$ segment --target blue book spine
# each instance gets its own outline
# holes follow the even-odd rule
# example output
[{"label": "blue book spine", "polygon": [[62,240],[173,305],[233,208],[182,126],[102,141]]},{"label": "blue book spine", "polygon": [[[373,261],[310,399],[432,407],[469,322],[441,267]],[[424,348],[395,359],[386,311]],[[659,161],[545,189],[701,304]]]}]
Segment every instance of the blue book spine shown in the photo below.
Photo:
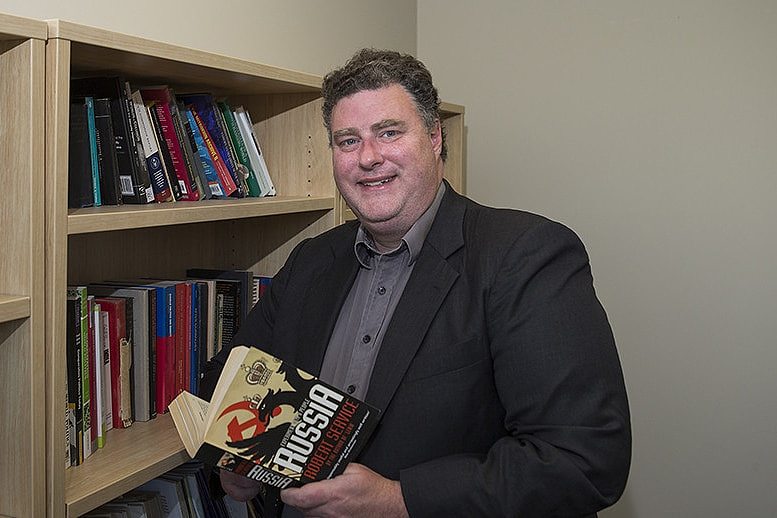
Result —
[{"label": "blue book spine", "polygon": [[207,150],[207,148],[201,133],[192,113],[190,109],[185,109],[184,111],[191,128],[192,134],[196,144],[196,150],[200,158],[209,188],[212,195],[217,196],[224,196],[223,190],[217,174],[211,157]]},{"label": "blue book spine", "polygon": [[199,365],[198,365],[200,346],[200,321],[199,298],[197,283],[190,283],[191,291],[191,345],[189,353],[190,355],[190,391],[193,395],[198,393]]}]

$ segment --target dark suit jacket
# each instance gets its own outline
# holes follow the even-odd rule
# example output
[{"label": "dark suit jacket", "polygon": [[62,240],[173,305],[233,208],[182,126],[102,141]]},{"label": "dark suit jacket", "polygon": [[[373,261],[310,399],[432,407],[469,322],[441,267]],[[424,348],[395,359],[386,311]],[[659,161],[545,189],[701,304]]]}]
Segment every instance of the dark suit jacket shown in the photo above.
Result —
[{"label": "dark suit jacket", "polygon": [[[379,426],[358,461],[390,479],[399,479],[410,516],[524,517],[587,516],[613,503],[622,494],[630,463],[629,413],[620,365],[608,320],[594,292],[587,254],[577,236],[566,227],[530,213],[484,207],[456,193],[449,187],[386,333],[365,400],[384,411]],[[332,328],[359,267],[353,251],[357,222],[348,223],[298,245],[236,337],[234,342],[257,345],[311,373],[319,373]],[[208,394],[227,355],[225,350],[214,361],[204,384]]]}]

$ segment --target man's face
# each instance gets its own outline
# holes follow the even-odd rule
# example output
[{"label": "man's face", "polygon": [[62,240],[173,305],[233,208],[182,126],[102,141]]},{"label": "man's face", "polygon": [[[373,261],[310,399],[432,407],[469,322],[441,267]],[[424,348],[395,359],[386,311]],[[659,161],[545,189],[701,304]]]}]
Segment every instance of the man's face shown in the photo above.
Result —
[{"label": "man's face", "polygon": [[331,121],[334,175],[338,188],[348,204],[379,245],[391,248],[399,244],[400,239],[429,206],[433,200],[442,178],[442,169],[439,159],[442,141],[439,121],[432,132],[427,128],[417,110],[411,97],[402,86],[396,84],[379,89],[362,91],[340,100],[333,109]]}]

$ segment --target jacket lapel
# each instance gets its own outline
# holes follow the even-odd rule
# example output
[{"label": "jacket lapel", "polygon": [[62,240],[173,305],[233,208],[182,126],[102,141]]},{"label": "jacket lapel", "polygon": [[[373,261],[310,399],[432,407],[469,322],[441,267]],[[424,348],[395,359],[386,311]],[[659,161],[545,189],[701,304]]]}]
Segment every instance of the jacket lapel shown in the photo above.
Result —
[{"label": "jacket lapel", "polygon": [[412,361],[425,336],[427,330],[459,273],[448,263],[447,258],[454,252],[463,246],[463,223],[465,208],[464,200],[447,185],[446,193],[434,222],[387,330],[372,375],[366,401],[382,410],[386,409]]},{"label": "jacket lapel", "polygon": [[308,318],[303,319],[304,327],[298,335],[301,341],[294,349],[295,365],[311,374],[319,375],[327,345],[339,314],[339,309],[343,304],[353,283],[358,270],[358,263],[353,252],[355,232],[349,233],[349,244],[332,245],[333,258],[328,267],[321,271],[302,305],[301,309]]}]

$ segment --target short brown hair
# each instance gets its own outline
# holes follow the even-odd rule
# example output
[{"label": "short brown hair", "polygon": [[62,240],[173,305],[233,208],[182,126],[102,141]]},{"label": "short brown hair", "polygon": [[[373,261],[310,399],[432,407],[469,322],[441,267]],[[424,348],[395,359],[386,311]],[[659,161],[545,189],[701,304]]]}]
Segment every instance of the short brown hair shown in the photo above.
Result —
[{"label": "short brown hair", "polygon": [[[433,84],[431,74],[422,62],[410,55],[388,50],[380,50],[368,48],[359,51],[342,67],[332,71],[324,77],[322,87],[323,105],[322,109],[324,124],[329,133],[331,142],[331,118],[334,107],[341,99],[364,90],[374,90],[396,84],[401,85],[413,99],[419,114],[429,130],[433,129],[437,120],[441,120],[439,112],[440,101],[437,90]],[[447,144],[443,130],[441,157],[444,161],[447,156]]]}]

